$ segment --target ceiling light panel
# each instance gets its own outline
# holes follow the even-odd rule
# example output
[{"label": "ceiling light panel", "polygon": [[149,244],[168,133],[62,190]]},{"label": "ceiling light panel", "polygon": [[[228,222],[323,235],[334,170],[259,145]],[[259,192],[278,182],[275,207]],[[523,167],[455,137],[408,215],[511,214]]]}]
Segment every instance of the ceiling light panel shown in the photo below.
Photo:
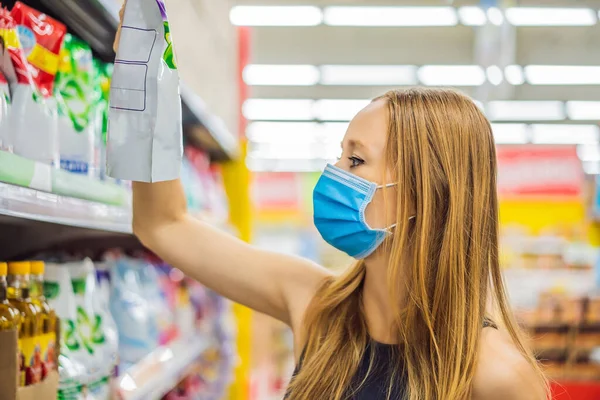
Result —
[{"label": "ceiling light panel", "polygon": [[370,103],[370,100],[329,99],[323,99],[315,101],[314,113],[316,119],[324,121],[350,121],[356,114]]},{"label": "ceiling light panel", "polygon": [[591,145],[582,145],[577,147],[577,153],[580,159],[585,162],[600,162],[600,147],[596,143]]},{"label": "ceiling light panel", "polygon": [[321,24],[323,20],[322,9],[312,6],[234,6],[230,12],[230,20],[233,25],[244,26],[315,26]]},{"label": "ceiling light panel", "polygon": [[322,171],[326,165],[327,162],[335,163],[335,158],[330,160],[310,159],[287,160],[283,159],[257,159],[253,157],[247,157],[246,163],[249,169],[253,171],[287,172],[315,172]]},{"label": "ceiling light panel", "polygon": [[425,26],[454,26],[458,24],[458,16],[455,8],[451,7],[373,7],[343,6],[332,6],[324,8],[324,23],[333,26],[402,26],[412,27]]},{"label": "ceiling light panel", "polygon": [[530,126],[531,130],[532,143],[539,144],[594,144],[598,143],[600,136],[600,131],[597,125],[543,124],[534,124]]},{"label": "ceiling light panel", "polygon": [[600,85],[600,66],[574,66],[540,65],[529,65],[524,68],[525,73],[525,77],[528,83],[534,85]]},{"label": "ceiling light panel", "polygon": [[319,69],[313,65],[276,65],[252,64],[245,67],[243,74],[243,78],[246,84],[251,85],[282,86],[310,86],[315,85],[319,82],[320,74]]},{"label": "ceiling light panel", "polygon": [[600,174],[600,163],[596,162],[583,162],[583,168],[585,173],[591,175],[596,175]]},{"label": "ceiling light panel", "polygon": [[506,19],[513,25],[520,26],[590,26],[596,24],[597,20],[596,14],[594,10],[587,8],[557,8],[535,7],[512,7],[505,10]]},{"label": "ceiling light panel", "polygon": [[417,67],[409,65],[325,65],[321,67],[321,84],[326,85],[371,85],[375,86],[380,85],[415,85],[417,81],[416,75]]},{"label": "ceiling light panel", "polygon": [[491,7],[487,9],[487,15],[488,19],[493,25],[500,26],[504,23],[504,16],[502,12],[499,8],[495,7]]},{"label": "ceiling light panel", "polygon": [[268,143],[256,143],[250,142],[248,155],[253,158],[258,159],[317,159],[328,160],[338,158],[342,153],[340,143],[320,143],[316,142],[296,143],[286,143],[282,142]]},{"label": "ceiling light panel", "polygon": [[569,119],[574,120],[600,120],[600,101],[568,101],[566,104],[566,109]]},{"label": "ceiling light panel", "polygon": [[526,124],[497,123],[491,124],[494,137],[496,144],[525,144],[529,142],[529,130]]},{"label": "ceiling light panel", "polygon": [[461,24],[468,26],[482,26],[486,24],[487,20],[486,14],[484,10],[480,7],[472,6],[466,6],[458,8],[458,13],[459,19]]},{"label": "ceiling light panel", "polygon": [[522,85],[525,81],[523,69],[520,65],[510,65],[505,67],[504,74],[507,82],[512,85]]},{"label": "ceiling light panel", "polygon": [[302,143],[319,141],[321,138],[321,128],[319,124],[315,122],[264,122],[253,122],[249,124],[246,130],[246,135],[249,141],[257,143],[272,143],[276,142],[293,143]]},{"label": "ceiling light panel", "polygon": [[280,121],[294,120],[298,121],[309,120],[313,120],[313,111],[314,101],[307,99],[249,99],[245,101],[242,109],[244,117],[249,120]]},{"label": "ceiling light panel", "polygon": [[419,68],[418,73],[418,78],[421,83],[428,86],[478,86],[482,84],[486,81],[486,74],[482,67],[473,65],[430,65]]},{"label": "ceiling light panel", "polygon": [[339,148],[348,127],[348,123],[344,122],[330,122],[326,123],[306,122],[271,122],[257,121],[249,124],[246,130],[246,135],[249,141],[255,143],[281,143],[285,144],[306,143],[334,143]]},{"label": "ceiling light panel", "polygon": [[492,101],[486,104],[486,114],[489,119],[493,121],[556,121],[566,119],[563,103],[559,101]]},{"label": "ceiling light panel", "polygon": [[502,71],[498,66],[494,65],[487,68],[486,69],[486,75],[488,80],[492,85],[496,86],[500,85],[503,81],[504,77]]}]

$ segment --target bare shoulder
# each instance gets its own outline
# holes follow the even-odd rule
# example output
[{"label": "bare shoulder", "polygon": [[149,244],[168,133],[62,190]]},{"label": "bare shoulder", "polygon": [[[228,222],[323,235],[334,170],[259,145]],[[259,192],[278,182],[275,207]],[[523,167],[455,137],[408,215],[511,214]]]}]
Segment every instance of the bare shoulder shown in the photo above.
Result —
[{"label": "bare shoulder", "polygon": [[535,370],[521,354],[506,333],[492,328],[488,328],[483,330],[478,364],[473,385],[473,400],[547,400],[543,384],[539,379]]}]

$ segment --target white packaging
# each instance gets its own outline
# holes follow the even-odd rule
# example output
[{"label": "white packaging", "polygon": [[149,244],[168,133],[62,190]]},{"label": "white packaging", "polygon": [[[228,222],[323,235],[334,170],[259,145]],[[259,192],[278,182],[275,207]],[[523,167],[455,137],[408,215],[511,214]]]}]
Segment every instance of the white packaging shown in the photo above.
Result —
[{"label": "white packaging", "polygon": [[159,332],[153,308],[153,303],[147,299],[140,274],[140,270],[148,267],[141,261],[124,257],[115,260],[115,262],[111,279],[110,310],[118,328],[119,338],[119,354],[121,362],[127,365],[136,363],[160,345]]},{"label": "white packaging", "polygon": [[11,105],[9,85],[5,78],[0,71],[0,150],[12,152],[13,150],[12,138],[9,121],[10,105]]},{"label": "white packaging", "polygon": [[170,180],[179,178],[183,150],[182,141],[182,129],[181,102],[179,92],[179,77],[175,60],[165,6],[162,0],[127,0],[124,11],[122,27],[111,84],[107,154],[107,172],[110,177],[125,180],[151,182]]},{"label": "white packaging", "polygon": [[59,398],[84,399],[84,392],[83,388],[88,378],[89,371],[86,367],[90,362],[90,357],[84,349],[79,338],[77,330],[77,313],[74,295],[68,270],[57,264],[47,263],[45,268],[44,287],[44,293],[51,308],[55,310],[56,314],[60,321],[61,345],[59,360],[59,373],[60,377]]},{"label": "white packaging", "polygon": [[12,132],[12,141],[14,153],[29,159],[41,162],[49,165],[58,166],[57,131],[57,117],[56,108],[51,106],[39,93],[33,83],[10,82],[12,100],[9,118],[9,125]]},{"label": "white packaging", "polygon": [[93,262],[89,259],[82,260],[84,261],[65,264],[64,268],[68,269],[75,296],[74,296],[77,313],[77,329],[82,345],[90,357],[88,367],[89,372],[87,384],[94,399],[101,400],[108,400],[110,396],[110,377],[112,376],[118,351],[117,336],[112,318],[101,310],[98,303],[99,294],[97,287],[97,282]]}]

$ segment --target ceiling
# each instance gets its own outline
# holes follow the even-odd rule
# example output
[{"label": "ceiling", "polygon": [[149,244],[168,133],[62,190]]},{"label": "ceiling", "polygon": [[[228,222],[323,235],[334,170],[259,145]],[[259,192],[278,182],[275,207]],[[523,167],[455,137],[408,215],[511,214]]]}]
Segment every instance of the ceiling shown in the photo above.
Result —
[{"label": "ceiling", "polygon": [[[245,70],[245,78],[250,87],[250,99],[243,108],[246,118],[259,122],[249,125],[248,133],[250,141],[249,166],[256,170],[316,170],[335,155],[348,120],[370,99],[389,89],[414,85],[454,86],[478,100],[494,124],[498,143],[565,143],[586,144],[585,160],[594,163],[600,159],[598,121],[600,117],[600,0],[558,1],[482,1],[442,1],[276,0],[238,0],[230,15],[232,22],[239,25],[289,25],[287,26],[252,26],[252,64]],[[252,9],[244,6],[305,6],[297,9]],[[394,8],[349,8],[343,6],[364,7],[388,6]],[[410,6],[443,8],[409,9]],[[587,170],[594,173],[595,167],[589,164]],[[413,26],[371,26],[404,24]],[[312,26],[288,26],[304,23]],[[553,26],[526,26],[549,24]]]}]

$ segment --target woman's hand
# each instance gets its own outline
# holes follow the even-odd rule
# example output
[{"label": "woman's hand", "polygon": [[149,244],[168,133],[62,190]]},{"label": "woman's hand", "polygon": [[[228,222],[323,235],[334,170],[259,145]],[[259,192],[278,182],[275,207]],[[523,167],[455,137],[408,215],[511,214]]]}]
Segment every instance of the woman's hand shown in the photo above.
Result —
[{"label": "woman's hand", "polygon": [[271,316],[295,328],[300,326],[306,308],[323,279],[329,275],[328,271],[304,259],[258,249],[239,240],[188,215],[182,186],[179,180],[153,183],[133,182],[134,232],[144,245],[168,263],[229,299]]},{"label": "woman's hand", "polygon": [[[153,183],[133,182],[133,223],[134,233],[146,247],[167,262],[211,289],[232,300],[285,322],[294,328],[299,327],[305,310],[322,280],[328,275],[328,271],[304,259],[261,250],[247,244],[188,215],[182,183],[178,180]],[[120,32],[119,28],[114,45],[116,51],[119,44]],[[124,5],[119,14],[123,21]]]}]

